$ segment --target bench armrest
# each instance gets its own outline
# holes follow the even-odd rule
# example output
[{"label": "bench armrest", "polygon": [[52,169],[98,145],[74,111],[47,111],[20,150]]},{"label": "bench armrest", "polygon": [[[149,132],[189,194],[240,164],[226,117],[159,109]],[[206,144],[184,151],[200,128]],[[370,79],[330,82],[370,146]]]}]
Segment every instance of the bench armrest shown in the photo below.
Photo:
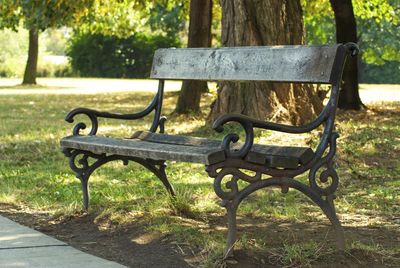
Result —
[{"label": "bench armrest", "polygon": [[319,117],[315,120],[308,124],[300,126],[295,126],[276,123],[264,121],[256,119],[240,114],[224,114],[216,119],[213,125],[213,129],[221,133],[223,129],[223,125],[229,122],[237,122],[243,125],[245,122],[253,127],[267,130],[271,130],[288,133],[303,133],[308,132],[314,129],[319,126],[322,122],[319,118]]},{"label": "bench armrest", "polygon": [[224,138],[222,142],[222,147],[228,156],[237,157],[241,158],[247,155],[251,148],[253,144],[254,136],[254,128],[261,128],[261,129],[277,131],[287,133],[305,133],[311,131],[319,126],[328,119],[332,106],[328,104],[318,117],[313,121],[305,125],[299,126],[295,126],[276,123],[263,121],[256,119],[240,114],[226,114],[222,115],[215,120],[213,124],[213,129],[218,132],[222,132],[224,130],[223,125],[229,122],[236,122],[242,125],[245,131],[246,135],[245,142],[241,148],[235,152],[230,149],[230,142],[236,143],[239,139],[239,135],[233,133],[227,134]]},{"label": "bench armrest", "polygon": [[[65,120],[70,123],[74,123],[74,117],[77,115],[86,115],[90,119],[91,123],[91,128],[88,135],[96,135],[98,128],[98,118],[110,118],[115,119],[134,120],[142,118],[148,115],[154,110],[155,112],[154,119],[149,131],[154,132],[159,128],[159,130],[162,134],[164,131],[164,124],[167,118],[161,116],[161,112],[163,97],[164,81],[160,79],[159,84],[158,92],[157,93],[149,105],[142,111],[136,113],[126,114],[104,112],[86,108],[77,108],[69,112],[66,117]],[[73,129],[73,135],[80,135],[81,130],[86,129],[86,124],[82,122],[77,122]]]}]

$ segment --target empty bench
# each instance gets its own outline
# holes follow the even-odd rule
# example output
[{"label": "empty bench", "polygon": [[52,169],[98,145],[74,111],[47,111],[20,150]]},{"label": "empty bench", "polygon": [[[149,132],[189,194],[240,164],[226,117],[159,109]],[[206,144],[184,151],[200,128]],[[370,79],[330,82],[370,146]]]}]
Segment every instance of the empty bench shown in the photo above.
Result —
[{"label": "empty bench", "polygon": [[[81,131],[87,127],[82,121],[74,125],[73,134],[62,139],[61,144],[64,153],[69,159],[70,166],[82,183],[84,209],[89,206],[88,179],[94,171],[107,162],[121,160],[126,164],[131,161],[141,164],[159,178],[171,195],[175,195],[174,190],[169,182],[165,172],[165,162],[169,160],[204,164],[207,173],[213,180],[213,185],[216,195],[222,199],[222,205],[227,209],[228,232],[225,256],[231,255],[236,238],[236,211],[242,200],[252,193],[260,189],[271,186],[280,187],[284,193],[290,188],[296,189],[307,196],[320,207],[332,224],[336,232],[337,241],[340,248],[344,248],[344,238],[342,229],[334,208],[334,194],[338,186],[339,179],[332,162],[336,151],[336,140],[338,136],[334,131],[334,122],[343,67],[347,56],[356,54],[359,50],[355,44],[350,43],[330,46],[297,46],[179,49],[158,49],[155,54],[150,78],[159,80],[158,91],[151,103],[143,111],[130,114],[122,114],[103,112],[85,108],[74,109],[66,116],[66,121],[73,123],[75,115],[85,115],[90,119],[91,127],[86,136]],[[239,143],[237,134],[229,133],[221,140],[216,140],[164,134],[165,117],[161,116],[163,100],[164,83],[166,79],[178,80],[189,79],[212,81],[261,81],[330,84],[332,86],[329,100],[320,114],[311,122],[302,126],[294,126],[261,121],[239,114],[226,114],[219,117],[212,125],[217,132],[223,132],[223,126],[229,122],[237,122],[244,128],[245,138],[244,143]],[[305,133],[311,131],[322,125],[323,129],[318,145],[314,148],[264,145],[254,143],[254,129],[258,128],[288,133]],[[96,135],[98,128],[98,118],[109,118],[131,120],[143,118],[153,112],[153,121],[149,130],[139,130],[129,139],[110,138]],[[301,183],[296,177],[308,172],[308,184]],[[244,188],[239,188],[238,183],[239,179],[248,182]],[[324,188],[320,182],[330,182]],[[250,175],[242,170],[252,171],[254,175]]]}]

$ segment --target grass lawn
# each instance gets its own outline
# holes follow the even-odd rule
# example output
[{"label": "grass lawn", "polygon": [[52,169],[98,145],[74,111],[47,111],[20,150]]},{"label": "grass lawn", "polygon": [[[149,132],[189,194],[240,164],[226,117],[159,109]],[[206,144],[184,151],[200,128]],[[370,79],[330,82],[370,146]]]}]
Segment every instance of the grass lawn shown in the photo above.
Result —
[{"label": "grass lawn", "polygon": [[[393,267],[400,261],[400,102],[386,102],[378,104],[368,104],[368,110],[353,112],[338,112],[337,128],[339,132],[337,166],[341,181],[337,194],[336,204],[338,213],[345,228],[348,248],[345,253],[337,252],[332,243],[324,242],[333,240],[327,221],[317,207],[300,194],[292,189],[285,195],[274,189],[258,191],[242,204],[239,210],[239,240],[236,249],[258,263],[283,266],[305,266],[328,263],[350,263],[361,264],[369,261]],[[111,94],[54,94],[50,91],[33,94],[0,94],[0,203],[12,205],[30,213],[46,213],[51,220],[81,215],[81,195],[80,184],[69,168],[67,158],[60,152],[59,139],[71,133],[72,125],[63,120],[67,112],[76,107],[89,107],[95,109],[128,113],[143,109],[153,97],[151,92],[115,92]],[[117,162],[108,164],[95,172],[90,179],[91,211],[103,228],[122,228],[133,222],[143,223],[147,232],[155,232],[170,237],[188,255],[197,256],[192,262],[207,267],[213,266],[215,256],[221,255],[224,246],[226,229],[224,222],[225,211],[220,207],[212,186],[213,181],[208,177],[202,165],[183,163],[168,163],[167,173],[178,194],[176,201],[171,201],[161,184],[150,172],[135,164],[130,164],[126,167]],[[177,92],[166,92],[163,114],[169,117],[166,126],[167,132],[206,137],[221,137],[204,124],[213,96],[209,94],[202,99],[203,114],[189,117],[171,115],[177,98]],[[151,123],[151,116],[140,121],[100,120],[100,134],[128,137],[136,130],[148,129]],[[317,132],[296,139],[268,132],[257,132],[260,142],[293,144],[315,140]],[[0,91],[17,89],[7,85],[2,85]]]}]

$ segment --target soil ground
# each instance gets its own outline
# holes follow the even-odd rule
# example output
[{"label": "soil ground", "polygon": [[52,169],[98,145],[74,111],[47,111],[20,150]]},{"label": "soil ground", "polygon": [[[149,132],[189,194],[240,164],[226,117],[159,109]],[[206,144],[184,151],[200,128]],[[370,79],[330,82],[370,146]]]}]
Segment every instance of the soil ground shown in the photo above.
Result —
[{"label": "soil ground", "polygon": [[[97,256],[123,264],[130,267],[197,267],[203,257],[202,252],[189,246],[176,243],[172,237],[162,235],[145,231],[145,222],[133,222],[128,225],[114,227],[112,222],[97,221],[95,213],[82,213],[64,218],[53,218],[44,213],[38,214],[27,211],[20,207],[16,207],[5,204],[0,204],[0,214],[22,224],[66,242],[74,247]],[[267,233],[268,243],[277,246],[292,236],[297,242],[310,240],[325,241],[321,246],[321,251],[328,250],[329,246],[334,244],[334,236],[328,225],[314,222],[293,223],[271,219],[268,223],[253,224],[258,219],[239,219],[239,234],[244,231],[250,236]],[[316,256],[316,260],[312,263],[312,267],[366,267],[400,267],[396,260],[400,260],[400,255],[392,257],[388,260],[383,252],[381,253],[375,249],[371,251],[352,248],[343,252],[333,251],[320,257]],[[380,245],[384,248],[391,248],[400,242],[400,230],[394,227],[382,226],[382,228],[352,227],[349,220],[344,228],[348,245],[350,241],[373,242]],[[279,252],[272,251],[267,254],[256,252],[251,253],[241,250],[235,252],[235,259],[222,263],[215,262],[215,266],[222,267],[280,267],[279,260],[282,256]],[[209,224],[220,228],[224,227],[224,218],[218,219],[209,218]]]}]

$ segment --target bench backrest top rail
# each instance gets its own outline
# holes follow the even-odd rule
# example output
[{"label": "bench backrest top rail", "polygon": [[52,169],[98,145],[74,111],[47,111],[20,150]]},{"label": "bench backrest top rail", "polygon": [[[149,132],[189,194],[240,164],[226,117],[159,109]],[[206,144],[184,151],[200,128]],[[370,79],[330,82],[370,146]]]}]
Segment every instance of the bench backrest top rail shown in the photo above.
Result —
[{"label": "bench backrest top rail", "polygon": [[335,83],[340,75],[345,57],[345,49],[344,45],[338,44],[330,46],[270,46],[248,47],[206,48],[178,48],[158,49],[154,55],[152,68],[150,77],[156,79],[187,80],[185,79],[216,81],[261,81],[284,82],[317,83]]}]

